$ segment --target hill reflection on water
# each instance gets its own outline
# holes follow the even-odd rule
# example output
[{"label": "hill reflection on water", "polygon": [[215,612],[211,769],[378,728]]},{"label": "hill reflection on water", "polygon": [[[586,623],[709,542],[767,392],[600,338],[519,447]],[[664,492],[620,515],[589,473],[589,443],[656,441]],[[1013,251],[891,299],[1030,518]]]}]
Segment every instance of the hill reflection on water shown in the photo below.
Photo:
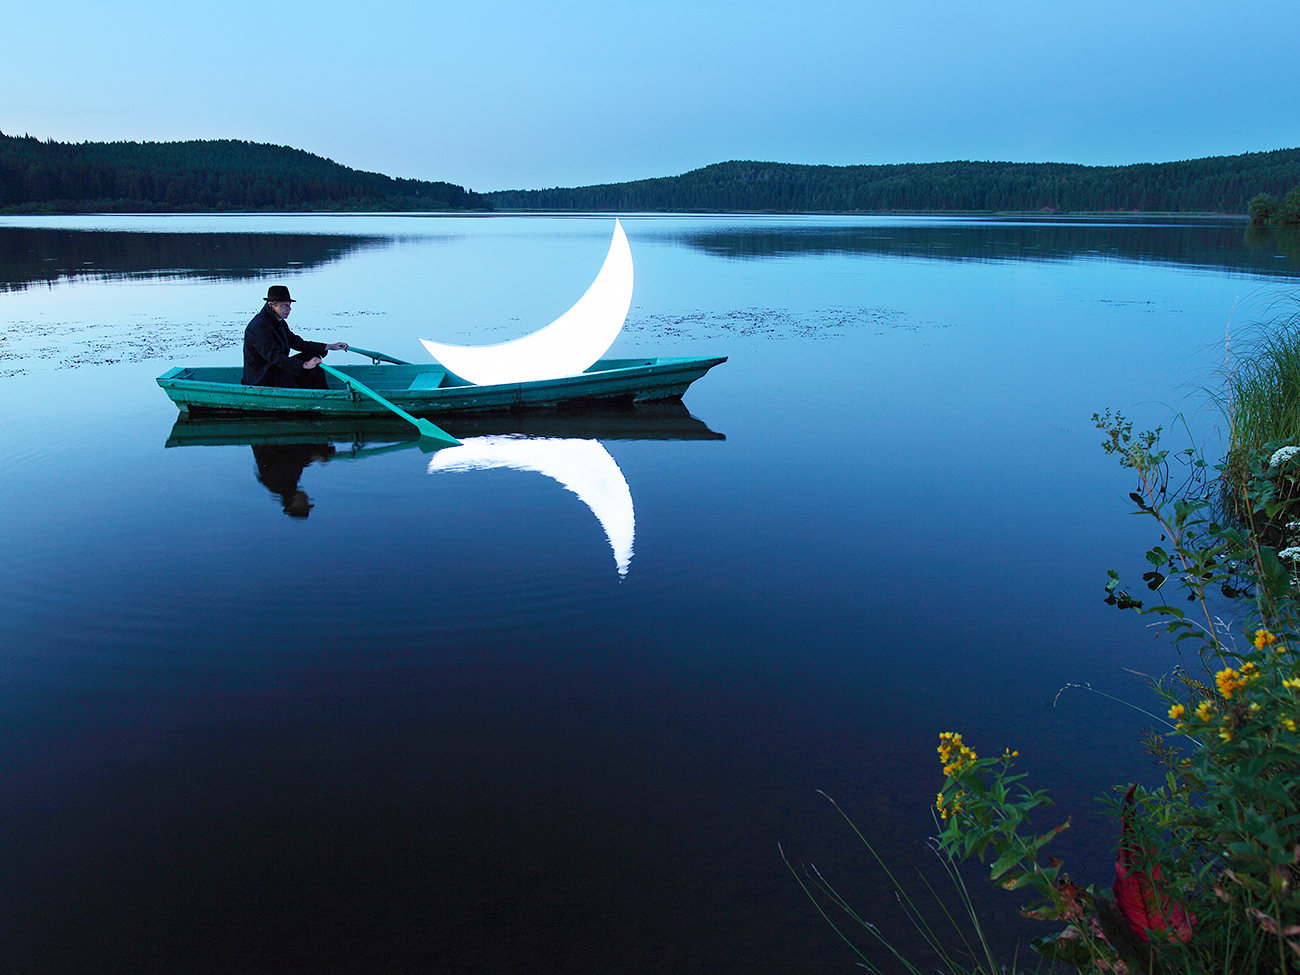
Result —
[{"label": "hill reflection on water", "polygon": [[[952,261],[1064,261],[1081,258],[1115,259],[1232,270],[1253,274],[1300,276],[1300,231],[1251,228],[1239,217],[1165,218],[1147,216],[1036,220],[1019,218],[841,217],[833,224],[820,223],[818,217],[734,218],[722,222],[687,214],[679,226],[668,220],[657,232],[642,228],[639,237],[660,237],[718,257],[746,260],[818,255],[872,255]],[[360,251],[390,247],[399,239],[389,234],[362,235],[248,232],[148,232],[0,226],[0,293],[71,279],[117,280],[166,278],[208,280],[256,278],[275,271],[299,271],[339,262]]]},{"label": "hill reflection on water", "polygon": [[1187,220],[1141,218],[1128,220],[1044,222],[986,219],[975,221],[914,221],[854,226],[742,226],[730,226],[687,232],[676,239],[711,255],[735,259],[760,259],[824,254],[873,255],[956,261],[1064,261],[1081,258],[1115,259],[1233,270],[1258,274],[1300,276],[1300,232],[1255,229],[1234,218]]},{"label": "hill reflection on water", "polygon": [[67,279],[123,280],[136,278],[245,279],[260,277],[269,271],[310,269],[338,261],[363,249],[387,246],[388,238],[331,234],[218,232],[214,233],[181,233],[17,227],[0,227],[0,291],[16,291],[38,284],[49,285]]}]

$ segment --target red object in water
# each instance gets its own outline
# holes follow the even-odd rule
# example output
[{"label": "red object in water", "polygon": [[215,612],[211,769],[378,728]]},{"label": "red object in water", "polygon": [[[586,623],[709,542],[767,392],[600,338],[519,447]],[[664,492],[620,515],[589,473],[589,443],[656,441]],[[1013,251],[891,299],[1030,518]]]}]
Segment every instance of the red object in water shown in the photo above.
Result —
[{"label": "red object in water", "polygon": [[1168,930],[1170,940],[1190,941],[1196,920],[1179,905],[1160,892],[1161,872],[1158,866],[1152,866],[1150,878],[1137,867],[1140,851],[1131,839],[1134,831],[1131,822],[1131,811],[1135,805],[1133,785],[1127,793],[1121,813],[1122,832],[1116,867],[1117,877],[1113,889],[1116,904],[1125,916],[1135,934],[1144,942],[1149,942],[1148,930]]}]

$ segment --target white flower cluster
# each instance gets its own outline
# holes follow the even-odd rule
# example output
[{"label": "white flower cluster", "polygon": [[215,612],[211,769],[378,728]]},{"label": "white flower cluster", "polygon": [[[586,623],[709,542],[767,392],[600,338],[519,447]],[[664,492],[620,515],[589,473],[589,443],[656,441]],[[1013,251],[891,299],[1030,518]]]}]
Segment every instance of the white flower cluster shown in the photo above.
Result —
[{"label": "white flower cluster", "polygon": [[1269,467],[1277,467],[1285,463],[1294,457],[1300,454],[1300,446],[1284,446],[1276,451],[1270,458]]},{"label": "white flower cluster", "polygon": [[1300,547],[1296,546],[1292,546],[1283,549],[1277,553],[1280,560],[1293,561],[1300,559]]}]

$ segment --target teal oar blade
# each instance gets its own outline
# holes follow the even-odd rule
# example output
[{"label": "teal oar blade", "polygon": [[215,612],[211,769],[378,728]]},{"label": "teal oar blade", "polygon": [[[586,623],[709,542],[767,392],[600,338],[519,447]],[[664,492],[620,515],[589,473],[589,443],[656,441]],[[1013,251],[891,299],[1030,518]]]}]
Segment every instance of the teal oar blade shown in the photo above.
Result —
[{"label": "teal oar blade", "polygon": [[369,350],[350,345],[346,351],[369,357],[376,363],[383,361],[395,364],[411,364],[409,362],[392,357],[382,353]]},{"label": "teal oar blade", "polygon": [[460,445],[460,441],[448,434],[429,420],[415,417],[352,377],[322,362],[316,366],[352,388],[377,402],[414,425],[422,437],[446,445]]}]

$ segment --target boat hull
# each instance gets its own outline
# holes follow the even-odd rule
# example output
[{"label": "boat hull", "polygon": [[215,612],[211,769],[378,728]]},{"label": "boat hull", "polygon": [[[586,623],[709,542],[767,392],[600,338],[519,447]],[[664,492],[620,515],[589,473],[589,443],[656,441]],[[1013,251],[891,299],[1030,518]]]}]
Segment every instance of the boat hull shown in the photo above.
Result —
[{"label": "boat hull", "polygon": [[[680,399],[690,384],[727,358],[668,357],[651,359],[608,359],[599,361],[583,374],[557,379],[487,386],[473,385],[448,372],[441,364],[356,365],[339,368],[415,416],[436,416],[441,414],[563,409],[592,403],[641,402]],[[330,376],[325,390],[245,386],[240,382],[242,371],[239,367],[174,367],[156,380],[182,413],[275,414],[314,414],[332,416],[365,416],[385,414],[385,408]]]}]

